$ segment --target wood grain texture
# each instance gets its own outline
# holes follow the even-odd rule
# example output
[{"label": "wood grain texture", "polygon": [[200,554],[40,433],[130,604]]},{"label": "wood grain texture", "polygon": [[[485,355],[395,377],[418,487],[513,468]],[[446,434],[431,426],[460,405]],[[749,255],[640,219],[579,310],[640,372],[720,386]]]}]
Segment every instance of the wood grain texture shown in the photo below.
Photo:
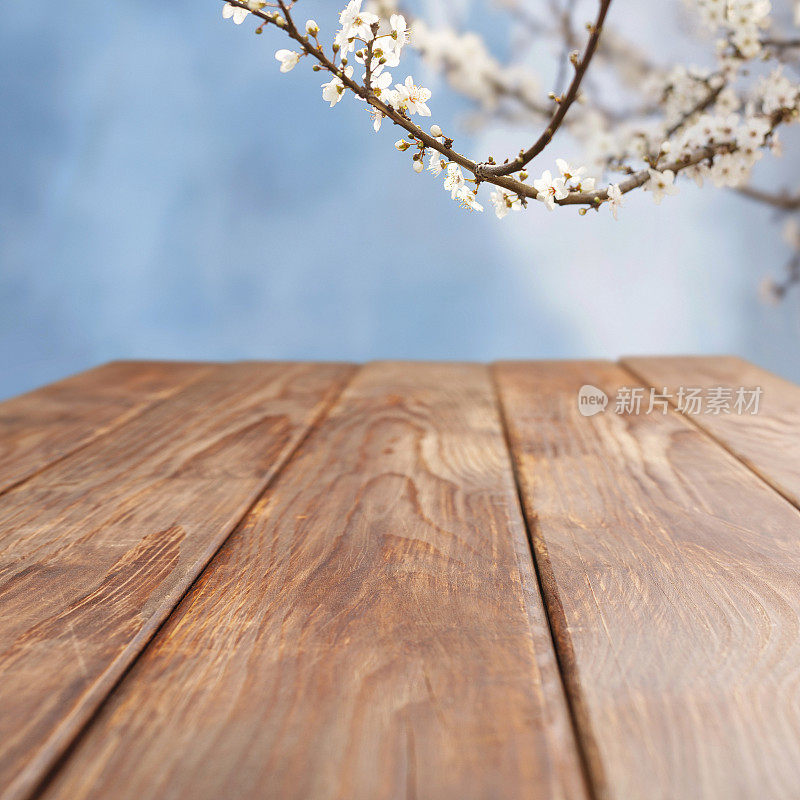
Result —
[{"label": "wood grain texture", "polygon": [[384,363],[364,367],[321,426],[314,431],[210,565],[101,710],[42,796],[53,798],[292,800],[484,799],[585,798],[583,782],[487,368],[474,365]]},{"label": "wood grain texture", "polygon": [[23,798],[44,775],[174,606],[315,419],[330,402],[352,370],[342,365],[276,364],[249,363],[218,367],[164,402],[153,406],[120,427],[0,497],[0,797]]},{"label": "wood grain texture", "polygon": [[169,362],[113,362],[0,403],[0,493],[105,433],[129,420],[153,403],[167,397],[211,369],[213,365]]},{"label": "wood grain texture", "polygon": [[601,362],[501,363],[495,370],[524,502],[531,526],[546,602],[597,796],[617,800],[796,800],[800,792],[800,513],[732,456],[677,413],[622,416],[609,411],[587,419],[578,415],[577,391],[585,383],[601,388],[613,399],[619,386],[632,386],[630,375],[616,365]]},{"label": "wood grain texture", "polygon": [[800,387],[736,357],[628,357],[621,363],[647,385],[655,386],[659,392],[666,386],[673,395],[679,386],[708,388],[721,386],[735,389],[739,387],[761,387],[763,391],[758,414],[700,414],[691,416],[692,421],[710,434],[795,505],[800,507]]}]

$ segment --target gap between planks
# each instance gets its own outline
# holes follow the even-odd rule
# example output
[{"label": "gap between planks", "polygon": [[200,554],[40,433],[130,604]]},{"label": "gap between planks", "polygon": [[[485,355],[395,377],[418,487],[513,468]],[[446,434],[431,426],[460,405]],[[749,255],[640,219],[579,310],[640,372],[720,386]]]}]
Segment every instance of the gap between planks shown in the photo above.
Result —
[{"label": "gap between planks", "polygon": [[[219,364],[214,362],[157,362],[113,361],[9,399],[0,402],[0,418],[16,405],[51,401],[54,393],[61,406],[66,406],[64,397],[58,398],[59,392],[69,396],[77,388],[81,391],[90,391],[90,386],[84,385],[108,372],[120,371],[131,372],[138,366],[146,364],[149,369],[186,373],[161,389],[153,387],[148,391],[143,391],[137,404],[126,411],[122,410],[103,424],[86,432],[89,420],[74,420],[60,434],[73,437],[73,444],[65,444],[64,450],[48,456],[40,442],[33,448],[24,450],[22,461],[34,462],[27,465],[14,464],[13,458],[6,458],[0,470],[0,498],[116,430],[129,423],[161,403],[168,402],[170,398],[196,381],[208,375]],[[4,480],[1,473],[20,470],[19,478]],[[48,432],[48,443],[52,438],[52,432]],[[154,384],[158,385],[160,381],[154,377]],[[128,380],[139,376],[127,375]]]},{"label": "gap between planks", "polygon": [[535,514],[530,519],[526,509],[517,461],[514,457],[507,414],[501,400],[497,374],[497,362],[489,365],[490,377],[496,406],[502,428],[505,445],[516,490],[517,502],[525,530],[529,553],[543,607],[552,646],[567,707],[585,786],[589,800],[599,800],[591,765],[590,749],[592,744],[591,739],[584,735],[580,721],[587,718],[579,685],[573,686],[569,676],[576,674],[574,653],[568,636],[559,636],[554,617],[564,616],[557,593],[552,590],[552,579],[549,586],[542,571],[548,566],[545,558],[542,564],[537,556],[534,534]]},{"label": "gap between planks", "polygon": [[[670,410],[684,419],[704,435],[713,441],[749,470],[752,474],[794,507],[800,511],[800,496],[788,486],[784,486],[779,479],[770,474],[769,470],[763,468],[737,449],[727,437],[712,430],[709,426],[702,423],[703,417],[698,414],[686,414],[679,410],[672,393],[669,398]],[[636,368],[633,363],[645,359],[636,357],[626,357],[617,361],[620,367],[642,386],[662,390],[657,387],[656,383],[647,377],[642,370]],[[764,377],[772,378],[777,377],[765,372]],[[745,366],[749,366],[745,361]]]}]

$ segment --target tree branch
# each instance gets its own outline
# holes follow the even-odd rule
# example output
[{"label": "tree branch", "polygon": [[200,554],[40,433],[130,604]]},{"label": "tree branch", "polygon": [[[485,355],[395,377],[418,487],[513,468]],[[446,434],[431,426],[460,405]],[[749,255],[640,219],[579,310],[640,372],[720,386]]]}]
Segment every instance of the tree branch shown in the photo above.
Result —
[{"label": "tree branch", "polygon": [[293,22],[288,5],[282,0],[278,0],[278,5],[283,13],[284,24],[279,24],[273,16],[262,11],[252,11],[245,2],[238,0],[223,0],[231,5],[245,9],[266,23],[274,25],[282,30],[301,46],[302,50],[317,60],[322,68],[339,78],[346,87],[363,100],[374,107],[395,124],[403,128],[427,147],[436,151],[474,174],[477,167],[476,163],[441,143],[399,112],[379,99],[372,90],[358,84],[346,75],[343,69],[337,67],[325,54],[321,47],[316,47],[310,43],[309,37],[300,33]]},{"label": "tree branch", "polygon": [[[685,125],[696,114],[704,111],[714,104],[727,84],[724,79],[720,79],[720,83],[716,87],[710,88],[708,94],[702,98],[690,109],[681,115],[680,119],[667,129],[665,133],[665,139],[669,139]],[[707,81],[710,87],[710,82],[717,76],[710,76]]]},{"label": "tree branch", "polygon": [[[401,112],[381,100],[369,87],[360,85],[347,76],[344,70],[328,58],[320,46],[311,43],[309,37],[299,32],[291,17],[289,4],[282,0],[276,0],[284,16],[252,10],[241,0],[223,0],[234,6],[247,10],[266,24],[271,24],[281,29],[302,48],[303,52],[315,58],[322,69],[336,76],[345,87],[403,129],[426,148],[435,151],[473,174],[477,184],[485,182],[501,187],[521,198],[538,199],[538,191],[532,186],[509,175],[527,164],[533,156],[523,155],[514,162],[501,165],[479,164],[452,149],[452,140],[448,139],[443,143],[424,131]],[[722,154],[737,152],[738,146],[735,141],[728,141],[702,147],[690,154],[659,166],[660,171],[670,170],[676,173]],[[597,24],[593,29],[583,59],[579,65],[570,90],[571,100],[560,107],[559,126],[578,89],[582,78],[597,46],[603,21],[612,0],[602,0]],[[555,201],[559,206],[578,205],[596,208],[608,199],[608,188],[588,192],[571,191],[567,197]],[[748,187],[738,190],[750,198],[767,202],[787,210],[800,209],[800,198],[773,196]],[[633,173],[618,184],[622,195],[644,186],[650,179],[650,169],[646,168]],[[722,87],[710,92],[689,114],[702,110],[715,101]],[[771,120],[771,132],[788,117],[789,109],[782,109],[773,113]],[[552,132],[543,145],[538,143],[527,152],[541,152],[552,137]]]},{"label": "tree branch", "polygon": [[745,197],[774,207],[786,211],[793,211],[800,210],[800,195],[791,196],[786,190],[779,193],[771,193],[748,186],[737,188],[737,192]]},{"label": "tree branch", "polygon": [[477,177],[485,180],[495,177],[506,176],[521,169],[546,148],[561,125],[570,107],[578,96],[579,89],[599,42],[606,16],[612,0],[600,0],[600,6],[597,18],[591,29],[589,38],[583,56],[576,65],[575,74],[566,94],[561,100],[549,124],[534,145],[513,160],[501,165],[483,164],[478,165]]}]

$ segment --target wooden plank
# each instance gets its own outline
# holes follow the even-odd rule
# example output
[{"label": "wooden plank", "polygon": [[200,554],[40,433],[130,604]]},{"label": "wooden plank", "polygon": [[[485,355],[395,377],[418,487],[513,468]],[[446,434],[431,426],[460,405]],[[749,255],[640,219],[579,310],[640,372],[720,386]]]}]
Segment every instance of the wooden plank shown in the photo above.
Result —
[{"label": "wooden plank", "polygon": [[167,397],[212,368],[209,364],[157,362],[113,362],[0,403],[0,493],[135,416],[152,403]]},{"label": "wooden plank", "polygon": [[352,370],[343,365],[251,364],[221,366],[164,402],[150,408],[123,426],[0,497],[0,797],[24,798],[73,738],[177,602],[319,414],[328,404]]},{"label": "wooden plank", "polygon": [[[597,797],[617,800],[797,798],[800,776],[800,513],[714,442],[675,412],[623,416],[612,411],[618,388],[632,385],[630,375],[615,364],[592,362],[564,363],[505,363],[495,367],[524,505],[531,525],[544,594]],[[584,383],[603,389],[611,399],[610,409],[586,419],[578,413],[577,392]]]},{"label": "wooden plank", "polygon": [[762,390],[757,414],[746,413],[740,414],[732,407],[732,413],[703,413],[691,415],[692,421],[705,430],[795,505],[800,507],[800,387],[736,357],[631,357],[622,360],[623,365],[645,383],[661,391],[666,387],[672,396],[671,402],[677,406],[676,393],[680,387],[696,387],[706,389],[721,387],[734,389],[745,388]]},{"label": "wooden plank", "polygon": [[325,421],[305,443],[214,560],[111,697],[42,796],[78,800],[89,798],[275,800],[493,799],[586,798],[582,777],[487,368],[478,365],[381,363],[363,368]]}]

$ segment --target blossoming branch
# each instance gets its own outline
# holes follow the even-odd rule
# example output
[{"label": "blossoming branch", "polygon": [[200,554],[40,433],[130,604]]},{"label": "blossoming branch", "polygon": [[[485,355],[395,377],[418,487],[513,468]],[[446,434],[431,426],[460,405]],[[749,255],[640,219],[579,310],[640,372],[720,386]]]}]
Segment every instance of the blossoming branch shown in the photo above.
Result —
[{"label": "blossoming branch", "polygon": [[[499,64],[478,34],[431,28],[422,20],[415,20],[387,0],[379,0],[362,10],[362,0],[351,0],[338,16],[338,26],[324,37],[314,19],[298,25],[292,16],[299,0],[268,3],[257,0],[227,0],[222,14],[239,25],[252,15],[257,21],[256,33],[271,25],[284,33],[293,44],[275,53],[281,72],[289,72],[306,58],[326,79],[321,85],[322,99],[332,107],[349,95],[366,105],[376,132],[386,120],[404,131],[394,148],[410,155],[412,170],[437,176],[452,199],[468,210],[483,211],[481,188],[486,183],[490,202],[499,219],[539,202],[549,211],[558,206],[577,205],[581,214],[605,207],[616,218],[627,193],[639,189],[651,193],[655,203],[678,192],[679,178],[731,188],[787,214],[800,211],[800,202],[784,192],[770,192],[749,186],[751,170],[765,152],[780,154],[779,127],[797,121],[800,87],[784,66],[797,61],[800,41],[774,34],[771,0],[683,0],[692,14],[715,39],[714,68],[658,67],[634,45],[605,27],[612,0],[597,0],[594,18],[581,27],[572,18],[575,0],[543,0],[546,20],[534,19],[520,0],[496,0],[521,26],[540,35],[558,36],[566,49],[557,82],[564,87],[545,95],[536,76],[520,66]],[[438,124],[423,127],[419,119],[431,117],[431,92],[408,75],[396,76],[408,46],[415,48],[428,65],[443,72],[452,88],[471,99],[483,115],[495,113],[540,128],[530,145],[500,162],[490,156],[476,161],[454,149],[454,139]],[[595,60],[613,66],[621,84],[637,92],[637,104],[626,112],[607,107],[594,89],[586,90],[584,78]],[[576,165],[555,157],[534,171],[562,127],[584,147],[584,162]],[[800,254],[800,237],[791,226],[787,236]],[[774,297],[786,291],[788,283],[768,286]],[[795,24],[800,23],[800,3],[795,3]]]}]

